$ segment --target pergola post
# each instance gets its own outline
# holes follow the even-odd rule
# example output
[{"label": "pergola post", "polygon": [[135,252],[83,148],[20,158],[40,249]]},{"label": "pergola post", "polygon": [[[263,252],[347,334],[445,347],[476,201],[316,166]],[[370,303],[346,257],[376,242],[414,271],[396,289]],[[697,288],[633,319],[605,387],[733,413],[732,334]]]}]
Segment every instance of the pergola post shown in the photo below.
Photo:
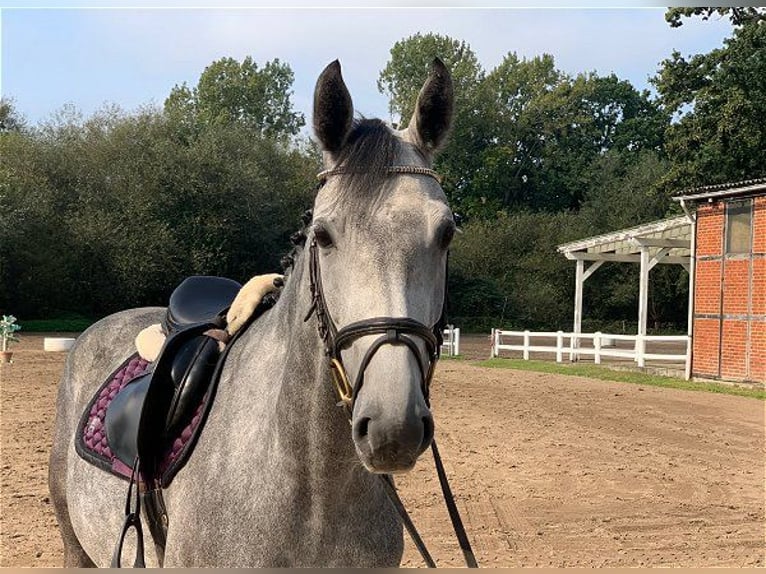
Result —
[{"label": "pergola post", "polygon": [[[680,264],[690,272],[690,290],[689,329],[691,330],[694,270],[694,228],[687,216],[678,216],[558,245],[558,251],[577,264],[576,273],[574,323],[570,347],[570,360],[576,361],[579,354],[577,350],[582,334],[583,296],[583,284],[597,268],[605,262],[635,263],[640,264],[640,278],[637,333],[635,347],[635,361],[641,367],[645,366],[648,308],[649,278],[651,269],[659,264]],[[689,353],[687,353],[687,378],[690,373]],[[594,262],[589,268],[584,265],[586,261]]]},{"label": "pergola post", "polygon": [[636,342],[636,358],[639,367],[644,367],[645,338],[647,330],[649,274],[651,267],[649,255],[649,248],[646,246],[642,246],[640,252],[640,271],[639,294],[638,325],[638,338]]},{"label": "pergola post", "polygon": [[579,340],[578,336],[581,331],[583,294],[584,272],[584,261],[577,259],[576,264],[575,291],[574,309],[573,336],[570,342],[570,361],[574,361],[576,356],[575,351],[579,346]]},{"label": "pergola post", "polygon": [[578,359],[576,350],[579,346],[579,340],[578,336],[581,332],[582,316],[583,290],[584,283],[603,263],[603,261],[595,261],[585,270],[585,260],[579,259],[576,262],[575,293],[573,331],[573,336],[570,342],[570,362]]}]

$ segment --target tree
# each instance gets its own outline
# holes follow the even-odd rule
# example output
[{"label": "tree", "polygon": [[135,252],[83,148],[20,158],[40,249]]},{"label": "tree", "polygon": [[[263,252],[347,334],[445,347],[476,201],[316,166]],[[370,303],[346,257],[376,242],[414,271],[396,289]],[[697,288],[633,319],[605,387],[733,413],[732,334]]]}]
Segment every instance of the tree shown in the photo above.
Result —
[{"label": "tree", "polygon": [[660,148],[668,118],[650,99],[647,91],[639,92],[631,84],[612,75],[603,77],[588,73],[572,77],[558,70],[552,56],[546,54],[530,59],[521,58],[514,53],[508,53],[499,66],[486,75],[468,44],[444,36],[419,34],[396,43],[391,52],[391,58],[379,77],[378,88],[389,95],[391,111],[406,121],[432,58],[437,54],[452,66],[456,87],[455,121],[451,141],[436,161],[436,168],[446,176],[444,187],[454,208],[469,218],[493,218],[500,212],[516,209],[555,212],[564,209],[579,209],[588,185],[587,175],[590,164],[611,149],[622,149],[628,154]]},{"label": "tree", "polygon": [[[456,236],[451,253],[451,271],[456,277],[450,297],[452,304],[450,309],[453,316],[464,317],[477,313],[490,315],[481,325],[494,321],[497,328],[500,319],[506,327],[551,329],[566,328],[571,318],[570,310],[573,288],[572,274],[570,262],[556,252],[556,245],[582,236],[583,232],[576,218],[568,213],[556,214],[522,212],[509,215],[504,213],[492,220],[474,220],[465,225],[462,233]],[[484,289],[484,299],[476,292]],[[454,288],[464,289],[455,294]]]},{"label": "tree", "polygon": [[185,124],[187,128],[202,125],[222,125],[241,124],[257,131],[265,137],[283,139],[296,135],[305,123],[303,115],[293,110],[291,100],[294,75],[289,65],[282,63],[277,59],[267,62],[261,69],[249,55],[241,63],[232,58],[223,58],[210,64],[202,73],[196,87],[190,88],[185,84],[174,87],[165,102],[165,111],[172,117]]},{"label": "tree", "polygon": [[471,195],[482,198],[482,202],[489,208],[486,213],[519,208],[553,212],[565,209],[579,209],[587,189],[590,165],[610,150],[621,151],[628,157],[645,149],[659,150],[668,119],[649,99],[648,91],[638,92],[631,84],[612,75],[604,77],[593,74],[581,74],[571,77],[557,70],[552,56],[546,55],[528,60],[511,53],[486,78],[481,89],[495,106],[491,115],[492,140],[482,153],[480,165],[472,181]]},{"label": "tree", "polygon": [[281,257],[290,249],[289,236],[297,228],[300,213],[310,205],[316,163],[315,156],[262,136],[259,130],[239,123],[205,125],[192,140],[179,137],[184,126],[151,108],[128,114],[110,106],[85,119],[71,107],[32,131],[0,133],[0,306],[23,316],[54,316],[71,310],[92,317],[135,306],[166,304],[171,289],[189,274],[224,275],[244,282],[254,274],[279,270]]},{"label": "tree", "polygon": [[725,40],[722,48],[686,58],[676,51],[662,63],[659,73],[653,80],[665,110],[678,119],[666,131],[666,150],[674,165],[664,183],[668,189],[752,178],[766,175],[762,153],[766,146],[766,78],[766,11],[761,8],[674,8],[665,15],[673,27],[681,26],[682,17],[702,16],[705,20],[713,14],[728,15],[735,27],[733,35]]},{"label": "tree", "polygon": [[707,20],[715,14],[721,17],[726,17],[728,16],[733,25],[738,26],[755,22],[764,18],[764,13],[762,8],[752,7],[678,7],[671,8],[666,12],[665,17],[670,26],[676,28],[683,25],[682,17],[687,17],[700,16],[703,20]]},{"label": "tree", "polygon": [[472,201],[470,186],[472,176],[480,164],[481,154],[491,140],[493,133],[489,108],[492,102],[479,91],[484,74],[475,54],[467,43],[433,33],[423,35],[419,33],[395,43],[390,52],[390,59],[378,78],[378,90],[389,96],[389,109],[397,124],[405,127],[411,118],[418,93],[429,71],[434,57],[442,59],[452,75],[455,97],[455,111],[452,132],[445,147],[437,156],[436,167],[444,177],[444,187],[455,209],[469,208]]},{"label": "tree", "polygon": [[397,117],[395,123],[404,126],[411,118],[419,91],[430,70],[434,57],[439,57],[450,71],[455,89],[457,117],[464,111],[483,74],[481,67],[475,54],[467,43],[433,33],[423,35],[418,33],[394,44],[390,51],[390,59],[380,74],[377,83],[378,91],[389,96],[389,109],[392,115]]},{"label": "tree", "polygon": [[19,131],[23,130],[26,126],[26,122],[23,117],[19,114],[15,108],[13,100],[4,98],[0,98],[0,133]]}]

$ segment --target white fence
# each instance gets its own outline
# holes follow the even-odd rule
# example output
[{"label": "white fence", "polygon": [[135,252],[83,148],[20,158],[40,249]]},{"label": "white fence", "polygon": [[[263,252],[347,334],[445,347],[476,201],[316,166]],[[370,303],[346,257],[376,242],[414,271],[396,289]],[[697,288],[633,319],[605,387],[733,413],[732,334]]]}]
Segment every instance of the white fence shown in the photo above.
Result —
[{"label": "white fence", "polygon": [[448,325],[446,329],[443,330],[443,342],[441,348],[442,354],[446,356],[455,356],[459,355],[460,333],[460,329],[456,328],[452,325]]},{"label": "white fence", "polygon": [[[646,360],[680,362],[688,361],[690,336],[650,336],[610,334],[598,332],[594,333],[544,332],[516,331],[508,331],[492,329],[492,357],[498,357],[501,351],[522,351],[524,360],[529,360],[530,352],[555,354],[556,362],[562,362],[565,353],[569,355],[569,361],[577,360],[581,355],[593,356],[595,364],[600,364],[603,357],[614,357],[632,359],[640,367],[644,367]],[[647,342],[685,342],[685,350],[683,354],[662,353],[658,352],[646,353]],[[532,344],[533,339],[555,338],[556,345]],[[632,348],[628,347],[619,348],[615,346],[615,341],[628,341],[633,343]],[[592,341],[592,347],[582,347],[580,341]],[[515,343],[508,342],[515,339]]]}]

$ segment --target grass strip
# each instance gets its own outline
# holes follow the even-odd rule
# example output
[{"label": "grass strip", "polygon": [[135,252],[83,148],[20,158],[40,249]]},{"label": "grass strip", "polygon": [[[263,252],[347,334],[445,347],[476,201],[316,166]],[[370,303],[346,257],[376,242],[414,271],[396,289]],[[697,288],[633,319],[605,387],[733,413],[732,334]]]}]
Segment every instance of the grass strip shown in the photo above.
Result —
[{"label": "grass strip", "polygon": [[650,374],[644,372],[615,370],[600,366],[587,364],[563,364],[547,361],[495,358],[482,361],[471,362],[476,366],[494,368],[500,368],[579,376],[594,379],[684,390],[709,392],[754,398],[762,400],[766,399],[766,390],[755,389],[712,382],[695,382],[673,377]]},{"label": "grass strip", "polygon": [[19,321],[22,327],[22,331],[18,332],[21,337],[25,333],[54,332],[81,332],[88,328],[94,321],[84,318],[73,318],[71,319],[44,319]]}]

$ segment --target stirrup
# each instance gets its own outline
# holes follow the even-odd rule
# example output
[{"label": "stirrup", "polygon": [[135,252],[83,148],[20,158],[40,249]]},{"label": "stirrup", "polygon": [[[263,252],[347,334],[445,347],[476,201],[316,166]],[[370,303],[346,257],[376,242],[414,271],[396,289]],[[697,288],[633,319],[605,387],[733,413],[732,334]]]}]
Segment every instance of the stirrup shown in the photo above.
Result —
[{"label": "stirrup", "polygon": [[[137,456],[133,465],[127,496],[125,511],[125,518],[117,544],[114,551],[110,565],[111,568],[121,568],[121,558],[124,542],[128,532],[132,527],[136,532],[136,555],[134,561],[133,568],[145,568],[143,532],[140,515],[140,487],[138,483],[138,477],[139,459]],[[131,511],[131,501],[134,483],[136,488],[135,505],[134,511]]]}]

